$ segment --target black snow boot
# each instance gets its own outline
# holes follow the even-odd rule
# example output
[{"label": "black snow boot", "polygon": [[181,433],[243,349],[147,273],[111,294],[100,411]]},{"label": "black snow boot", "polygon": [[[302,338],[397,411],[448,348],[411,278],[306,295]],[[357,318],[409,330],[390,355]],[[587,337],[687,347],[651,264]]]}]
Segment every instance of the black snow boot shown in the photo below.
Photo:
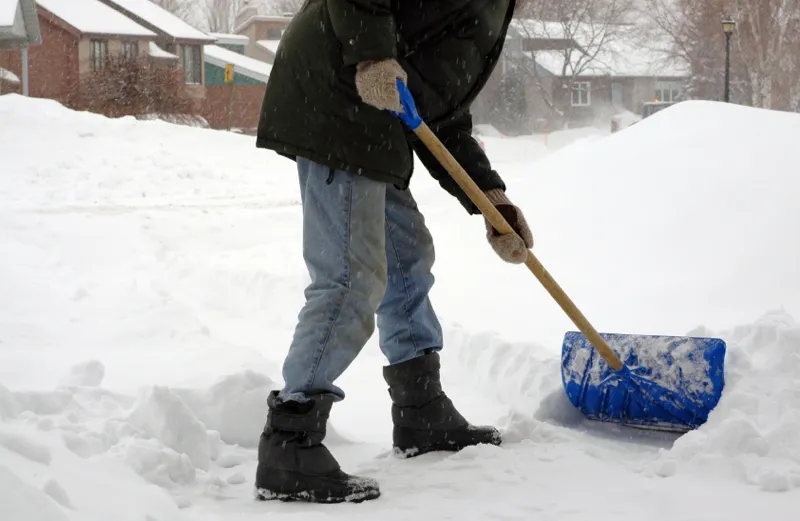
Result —
[{"label": "black snow boot", "polygon": [[379,485],[374,479],[349,475],[343,472],[334,457],[322,443],[326,435],[326,427],[333,401],[329,396],[316,396],[306,403],[291,402],[281,403],[277,402],[277,391],[272,391],[268,398],[268,420],[260,437],[255,485],[257,499],[263,500],[302,501],[321,503],[359,502],[380,497]]},{"label": "black snow boot", "polygon": [[389,386],[389,393],[392,399],[393,443],[396,454],[405,457],[412,457],[434,451],[458,451],[468,446],[483,444],[501,445],[500,433],[496,428],[488,426],[473,426],[460,414],[442,389],[439,372],[440,368],[440,359],[438,353],[433,352],[400,364],[384,367],[384,377]]}]

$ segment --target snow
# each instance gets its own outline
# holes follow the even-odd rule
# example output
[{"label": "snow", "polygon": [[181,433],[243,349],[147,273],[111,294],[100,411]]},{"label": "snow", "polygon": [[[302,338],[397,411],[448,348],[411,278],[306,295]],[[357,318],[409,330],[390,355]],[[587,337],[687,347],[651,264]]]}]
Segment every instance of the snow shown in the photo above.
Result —
[{"label": "snow", "polygon": [[198,29],[166,10],[157,5],[149,0],[107,0],[110,2],[131,13],[161,31],[174,38],[190,40],[207,41],[213,41],[212,37]]},{"label": "snow", "polygon": [[175,60],[179,58],[175,55],[164,50],[160,47],[154,42],[149,42],[149,47],[148,51],[150,56],[161,59],[170,59]]},{"label": "snow", "polygon": [[278,48],[280,44],[280,40],[257,40],[257,44],[268,51],[276,56]]},{"label": "snow", "polygon": [[[695,339],[688,338],[678,342],[673,347],[670,337],[637,337],[618,339],[611,344],[618,358],[623,361],[632,359],[637,360],[636,367],[652,369],[652,374],[648,374],[647,379],[657,383],[661,388],[677,393],[683,392],[688,399],[705,394],[713,394],[715,387],[710,375],[710,364],[705,360],[693,360],[698,356],[702,356],[704,352]],[[597,363],[596,358],[590,366],[589,358],[594,352],[581,349],[576,353],[573,363],[564,368],[564,376],[566,380],[577,383],[588,382],[593,386],[598,386],[607,376],[607,366]],[[583,379],[588,374],[588,379]]]},{"label": "snow", "polygon": [[209,32],[209,36],[215,38],[218,44],[246,45],[249,41],[249,37],[245,35],[234,34],[224,33],[219,33]]},{"label": "snow", "polygon": [[0,217],[0,503],[11,520],[74,521],[252,521],[269,519],[541,519],[751,521],[767,513],[770,521],[795,521],[800,489],[800,327],[794,318],[800,313],[800,245],[794,240],[800,209],[796,202],[800,116],[714,103],[685,101],[614,134],[581,131],[520,138],[485,137],[487,152],[532,225],[537,256],[600,331],[718,336],[727,341],[726,389],[705,426],[682,436],[587,422],[570,405],[561,385],[560,344],[564,331],[574,327],[526,269],[501,263],[485,242],[481,217],[471,217],[420,168],[411,186],[437,244],[437,281],[432,297],[446,331],[442,381],[458,407],[475,423],[491,423],[503,428],[506,444],[403,460],[390,456],[390,403],[379,368],[385,363],[374,338],[339,382],[349,396],[332,410],[329,446],[346,470],[379,479],[383,493],[379,500],[344,508],[254,502],[252,495],[258,437],[266,420],[266,395],[281,384],[281,364],[308,281],[301,258],[299,196],[292,161],[254,147],[252,137],[218,131],[68,111],[55,102],[9,94],[0,101]]},{"label": "snow", "polygon": [[155,37],[155,33],[135,22],[126,16],[98,0],[37,0],[38,5],[60,18],[82,33],[95,34],[115,34],[128,36]]},{"label": "snow", "polygon": [[[566,62],[568,77],[574,73],[579,77],[598,76],[639,77],[680,78],[688,77],[690,73],[688,67],[683,64],[668,61],[664,58],[660,58],[652,50],[642,47],[633,41],[618,40],[590,48],[588,57],[581,55],[579,51],[574,48],[567,57],[567,51],[549,50],[536,51],[533,55],[537,63],[551,73],[560,76]],[[524,53],[530,58],[532,53]]]},{"label": "snow", "polygon": [[[233,30],[238,33],[251,24],[257,22],[282,22],[287,24],[291,22],[293,18],[293,15],[289,15],[285,16],[281,15],[266,15],[258,14],[250,17],[245,20]],[[243,7],[242,11],[244,11]]]},{"label": "snow", "polygon": [[94,360],[90,360],[83,363],[73,366],[72,370],[65,377],[60,384],[60,386],[68,387],[71,386],[82,386],[97,387],[101,385],[105,375],[105,369],[101,362]]},{"label": "snow", "polygon": [[482,136],[499,138],[503,137],[503,134],[493,126],[489,124],[475,124],[473,128],[474,133]]},{"label": "snow", "polygon": [[611,119],[616,122],[620,130],[628,127],[642,120],[642,116],[638,114],[625,110],[623,110],[618,113],[614,115]]},{"label": "snow", "polygon": [[19,0],[0,0],[0,27],[13,27],[19,5]]},{"label": "snow", "polygon": [[[671,56],[669,36],[654,28],[648,32],[644,40],[640,28],[635,25],[594,23],[569,23],[551,22],[532,19],[519,19],[512,21],[510,32],[513,37],[553,40],[572,41],[585,50],[588,56],[583,55],[576,46],[567,51],[546,49],[533,52],[537,64],[553,74],[560,76],[566,62],[568,75],[575,73],[579,76],[603,76],[680,78],[687,77],[690,72],[688,64]],[[523,52],[525,56],[531,57],[531,52]]]},{"label": "snow", "polygon": [[4,81],[13,84],[20,84],[20,80],[18,76],[12,72],[4,68],[0,67],[0,81]]},{"label": "snow", "polygon": [[252,58],[243,55],[216,45],[206,45],[204,49],[206,61],[215,65],[223,68],[228,64],[234,64],[236,72],[244,74],[261,81],[268,82],[272,69],[272,65],[262,61]]}]

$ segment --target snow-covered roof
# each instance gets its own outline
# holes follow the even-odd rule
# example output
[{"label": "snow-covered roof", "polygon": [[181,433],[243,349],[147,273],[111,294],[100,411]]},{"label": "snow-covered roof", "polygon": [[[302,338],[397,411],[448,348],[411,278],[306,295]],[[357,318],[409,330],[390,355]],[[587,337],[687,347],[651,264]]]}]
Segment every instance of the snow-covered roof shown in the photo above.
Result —
[{"label": "snow-covered roof", "polygon": [[149,0],[104,0],[104,1],[141,20],[143,24],[150,26],[154,29],[176,39],[203,41],[212,42],[213,38],[206,33],[192,26],[183,20]]},{"label": "snow-covered roof", "polygon": [[19,5],[18,0],[0,0],[0,27],[13,27]]},{"label": "snow-covered roof", "polygon": [[564,51],[553,50],[535,51],[534,56],[537,64],[556,76],[560,76],[566,63],[565,76],[605,76],[628,77],[683,77],[689,74],[688,66],[663,58],[657,57],[649,50],[637,47],[615,43],[614,45],[606,44],[600,50],[591,51],[591,55],[582,57],[581,52],[576,49]]},{"label": "snow-covered roof", "polygon": [[121,13],[97,0],[37,0],[40,6],[84,34],[104,34],[146,37],[153,38],[156,34],[135,22]]},{"label": "snow-covered roof", "polygon": [[5,48],[21,45],[35,45],[40,44],[42,40],[37,11],[36,0],[0,0],[0,33]]},{"label": "snow-covered roof", "polygon": [[246,45],[249,41],[249,37],[244,35],[223,33],[207,33],[212,37],[216,39],[216,44],[242,45]]},{"label": "snow-covered roof", "polygon": [[559,22],[554,22],[532,19],[512,19],[508,29],[513,34],[529,38],[544,39],[569,39],[572,34],[589,32],[591,28],[591,24],[571,23],[563,24]]},{"label": "snow-covered roof", "polygon": [[20,78],[12,72],[4,68],[0,67],[0,81],[1,81],[13,84],[20,84]]},{"label": "snow-covered roof", "polygon": [[280,43],[280,40],[258,40],[256,44],[265,49],[276,56],[278,47]]},{"label": "snow-covered roof", "polygon": [[178,56],[174,54],[168,52],[164,50],[160,47],[154,42],[149,42],[149,47],[148,52],[149,56],[159,59],[177,60]]},{"label": "snow-covered roof", "polygon": [[287,25],[292,19],[294,15],[264,15],[258,14],[248,18],[237,26],[234,31],[238,33],[245,29],[249,25],[256,22],[278,22]]},{"label": "snow-covered roof", "polygon": [[267,82],[272,70],[272,65],[257,59],[251,58],[216,45],[206,45],[204,48],[205,60],[210,63],[219,67],[224,67],[228,64],[234,65],[235,72],[240,73],[261,81]]},{"label": "snow-covered roof", "polygon": [[[689,73],[689,65],[672,59],[668,50],[668,41],[665,36],[648,32],[647,41],[643,42],[635,27],[631,25],[619,25],[549,22],[537,20],[513,20],[512,27],[514,35],[539,40],[554,40],[573,43],[570,48],[539,50],[534,51],[536,63],[555,75],[561,75],[566,62],[566,76],[572,76],[576,71],[578,76],[683,77]],[[532,52],[525,52],[528,57]]]}]

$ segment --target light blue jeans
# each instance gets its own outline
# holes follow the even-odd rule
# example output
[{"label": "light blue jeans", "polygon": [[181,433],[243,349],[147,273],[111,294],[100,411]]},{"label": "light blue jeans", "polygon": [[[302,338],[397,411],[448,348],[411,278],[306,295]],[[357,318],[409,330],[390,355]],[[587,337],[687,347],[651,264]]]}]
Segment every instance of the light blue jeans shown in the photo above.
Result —
[{"label": "light blue jeans", "polygon": [[281,400],[305,401],[310,394],[331,393],[335,401],[344,400],[345,392],[334,383],[358,355],[374,332],[377,320],[380,347],[389,364],[401,363],[429,351],[441,351],[443,340],[441,327],[429,299],[429,292],[435,280],[431,271],[434,260],[434,249],[431,235],[410,191],[343,171],[334,170],[303,158],[297,158],[303,213],[303,255],[311,280],[305,291],[306,302],[299,315],[293,339],[283,366],[284,387],[279,395]]}]

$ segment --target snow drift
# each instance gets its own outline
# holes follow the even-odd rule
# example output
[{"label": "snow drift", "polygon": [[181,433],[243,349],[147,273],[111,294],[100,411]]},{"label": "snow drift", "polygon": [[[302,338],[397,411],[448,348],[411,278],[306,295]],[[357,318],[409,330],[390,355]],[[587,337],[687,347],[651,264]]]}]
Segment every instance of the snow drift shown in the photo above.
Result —
[{"label": "snow drift", "polygon": [[[330,444],[346,469],[378,477],[385,492],[381,500],[343,511],[251,503],[251,485],[267,392],[280,384],[280,367],[307,279],[301,260],[299,198],[292,162],[255,148],[251,136],[72,112],[51,101],[0,96],[0,404],[0,502],[12,520],[69,521],[300,518],[399,519],[408,517],[476,519],[589,518],[601,520],[646,514],[653,520],[751,520],[768,510],[772,521],[794,521],[800,485],[800,356],[798,245],[793,238],[800,216],[795,166],[800,160],[800,116],[712,103],[680,103],[612,136],[578,140],[548,155],[525,139],[485,138],[488,152],[534,228],[537,255],[600,331],[718,335],[728,342],[725,392],[706,425],[679,438],[587,422],[571,407],[560,385],[560,336],[573,326],[525,268],[501,264],[484,241],[481,218],[471,218],[419,168],[412,187],[437,243],[437,281],[432,299],[446,326],[443,381],[459,407],[475,422],[494,422],[505,429],[507,444],[500,448],[477,447],[454,455],[431,455],[409,462],[386,457],[390,433],[388,400],[379,370],[384,362],[373,339],[341,381],[349,397],[333,411]],[[729,499],[711,502],[696,493],[701,489]]]}]

